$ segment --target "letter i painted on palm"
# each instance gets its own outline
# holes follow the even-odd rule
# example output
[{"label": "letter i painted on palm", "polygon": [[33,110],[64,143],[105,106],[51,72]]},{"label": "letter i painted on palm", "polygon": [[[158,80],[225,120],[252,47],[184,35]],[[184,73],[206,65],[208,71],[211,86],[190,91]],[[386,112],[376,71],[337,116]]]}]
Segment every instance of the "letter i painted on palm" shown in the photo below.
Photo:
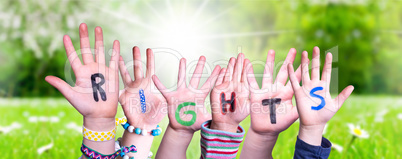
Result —
[{"label": "letter i painted on palm", "polygon": [[140,89],[139,92],[141,107],[141,112],[144,113],[146,112],[146,103],[144,91],[143,89]]}]

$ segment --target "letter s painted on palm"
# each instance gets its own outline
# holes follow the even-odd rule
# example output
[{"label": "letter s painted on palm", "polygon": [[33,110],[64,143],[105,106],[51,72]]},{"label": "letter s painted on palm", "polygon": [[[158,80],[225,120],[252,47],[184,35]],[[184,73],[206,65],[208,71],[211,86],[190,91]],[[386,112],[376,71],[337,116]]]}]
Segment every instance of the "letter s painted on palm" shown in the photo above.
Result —
[{"label": "letter s painted on palm", "polygon": [[315,91],[323,90],[323,87],[317,87],[313,88],[310,92],[310,96],[315,97],[320,99],[321,101],[320,105],[316,106],[311,106],[312,111],[313,110],[317,110],[317,111],[321,109],[325,106],[326,103],[323,97],[319,95],[313,93],[317,92]]}]

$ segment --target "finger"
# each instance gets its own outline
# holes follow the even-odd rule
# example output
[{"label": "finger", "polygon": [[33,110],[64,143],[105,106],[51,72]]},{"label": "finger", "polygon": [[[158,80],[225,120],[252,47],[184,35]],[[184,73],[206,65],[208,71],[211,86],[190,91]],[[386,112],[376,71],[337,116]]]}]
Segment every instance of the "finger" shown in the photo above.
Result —
[{"label": "finger", "polygon": [[105,64],[105,59],[104,48],[103,37],[102,28],[100,27],[96,27],[95,30],[95,61],[100,64]]},{"label": "finger", "polygon": [[244,63],[243,65],[241,78],[241,82],[246,82],[247,86],[248,84],[247,76],[248,68],[251,67],[251,64],[249,59],[245,59],[243,63]]},{"label": "finger", "polygon": [[214,82],[215,83],[218,78],[218,76],[220,73],[221,68],[218,64],[214,69],[210,76],[209,77],[203,85],[202,84],[201,90],[209,90],[205,92],[209,92],[213,87]]},{"label": "finger", "polygon": [[301,68],[302,82],[305,83],[310,81],[309,72],[309,62],[308,55],[307,51],[303,51],[301,61]]},{"label": "finger", "polygon": [[222,68],[219,73],[219,75],[216,81],[215,86],[221,85],[223,82],[224,76],[226,72],[226,68]]},{"label": "finger", "polygon": [[159,90],[166,100],[169,98],[167,96],[168,94],[166,87],[164,86],[156,75],[152,75],[152,79],[154,83],[158,90]]},{"label": "finger", "polygon": [[[300,83],[301,79],[301,66],[300,64],[296,70],[295,74],[298,82]],[[285,87],[292,90],[292,92],[293,92],[290,80],[289,80],[286,85]]]},{"label": "finger", "polygon": [[239,53],[237,57],[237,60],[234,67],[233,76],[233,80],[235,84],[236,86],[237,84],[235,83],[237,83],[241,81],[241,77],[243,66],[244,58],[244,54],[240,53]]},{"label": "finger", "polygon": [[292,87],[294,91],[300,88],[300,86],[294,71],[294,69],[292,64],[288,64],[288,69],[289,77]]},{"label": "finger", "polygon": [[123,83],[124,81],[125,86],[132,82],[129,72],[128,72],[126,67],[125,64],[125,63],[122,57],[120,55],[119,63],[119,67],[120,73],[122,77]]},{"label": "finger", "polygon": [[312,63],[311,80],[317,81],[319,80],[320,66],[320,51],[318,47],[316,47],[318,46],[314,47],[313,52]]},{"label": "finger", "polygon": [[187,59],[183,58],[180,60],[179,69],[178,75],[177,88],[178,90],[184,88],[186,88],[186,60]]},{"label": "finger", "polygon": [[133,49],[134,66],[134,76],[135,80],[137,80],[143,78],[142,65],[141,58],[141,54],[139,49],[136,45]]},{"label": "finger", "polygon": [[197,65],[195,69],[191,79],[190,82],[190,87],[196,89],[198,89],[199,84],[202,74],[205,63],[206,60],[204,56],[201,56],[198,61]]},{"label": "finger", "polygon": [[277,84],[278,82],[280,83],[284,86],[288,78],[288,74],[287,67],[288,64],[292,64],[292,66],[296,55],[296,49],[292,48],[289,51],[287,56],[279,71],[275,81]]},{"label": "finger", "polygon": [[338,108],[338,109],[342,106],[345,101],[350,95],[353,92],[354,88],[352,85],[350,85],[344,89],[343,90],[335,99],[335,104],[337,104]]},{"label": "finger", "polygon": [[83,62],[84,64],[88,64],[94,62],[92,52],[91,54],[89,38],[88,33],[87,25],[84,23],[82,23],[79,28],[80,42],[82,58],[83,58]]},{"label": "finger", "polygon": [[332,65],[332,54],[330,53],[329,52],[326,56],[325,63],[323,67],[322,78],[320,79],[326,83],[327,90],[328,89],[329,89],[331,77]]},{"label": "finger", "polygon": [[64,81],[57,77],[53,76],[47,76],[45,79],[46,81],[60,91],[63,95],[68,101],[73,100],[74,93],[75,93],[71,86]]},{"label": "finger", "polygon": [[109,64],[109,68],[113,69],[117,71],[118,69],[118,64],[120,57],[120,44],[118,40],[115,40],[113,44],[112,56],[111,57]]},{"label": "finger", "polygon": [[273,50],[269,50],[267,56],[266,62],[264,70],[264,72],[262,80],[262,88],[266,88],[266,86],[268,86],[273,83],[273,74],[275,59],[275,51]]},{"label": "finger", "polygon": [[250,67],[249,66],[247,73],[248,71],[248,75],[247,75],[249,86],[254,89],[259,89],[259,87],[257,81],[256,81],[253,69],[253,67],[251,64]]},{"label": "finger", "polygon": [[69,36],[67,35],[65,35],[63,39],[64,44],[67,56],[71,66],[74,72],[77,72],[80,66],[82,66],[82,64],[76,52],[75,51],[74,47]]},{"label": "finger", "polygon": [[229,60],[227,68],[223,82],[228,82],[232,80],[233,69],[235,62],[236,58],[232,57],[233,58],[229,58],[231,59]]},{"label": "finger", "polygon": [[150,76],[154,75],[155,67],[154,59],[154,55],[152,49],[149,49],[148,47],[147,52],[147,66],[146,77],[152,77]]}]

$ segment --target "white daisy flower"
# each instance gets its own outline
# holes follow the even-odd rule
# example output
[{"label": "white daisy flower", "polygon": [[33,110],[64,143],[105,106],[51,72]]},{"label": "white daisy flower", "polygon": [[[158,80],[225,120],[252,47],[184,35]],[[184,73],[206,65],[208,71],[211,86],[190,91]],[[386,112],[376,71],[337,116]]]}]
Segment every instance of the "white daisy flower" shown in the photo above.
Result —
[{"label": "white daisy flower", "polygon": [[402,120],[402,113],[399,113],[397,116],[398,119]]},{"label": "white daisy flower", "polygon": [[66,125],[66,128],[68,128],[76,131],[80,133],[82,133],[82,126],[79,126],[75,123],[74,122],[70,122],[70,123]]},{"label": "white daisy flower", "polygon": [[374,120],[376,122],[384,122],[384,117],[388,112],[388,110],[386,109],[384,110],[383,110],[377,113]]},{"label": "white daisy flower", "polygon": [[49,144],[41,147],[39,148],[38,148],[37,152],[39,155],[47,151],[53,147],[53,142]]},{"label": "white daisy flower", "polygon": [[350,124],[347,124],[350,130],[350,133],[355,136],[361,138],[368,138],[369,136],[368,132],[362,129],[361,129],[359,125],[355,126],[355,125],[348,123]]},{"label": "white daisy flower", "polygon": [[343,151],[343,147],[337,144],[333,143],[332,144],[332,148],[333,148],[339,152],[342,152]]},{"label": "white daisy flower", "polygon": [[14,130],[14,129],[18,129],[22,127],[22,126],[21,124],[17,122],[13,122],[10,126],[0,126],[0,132],[6,134]]}]

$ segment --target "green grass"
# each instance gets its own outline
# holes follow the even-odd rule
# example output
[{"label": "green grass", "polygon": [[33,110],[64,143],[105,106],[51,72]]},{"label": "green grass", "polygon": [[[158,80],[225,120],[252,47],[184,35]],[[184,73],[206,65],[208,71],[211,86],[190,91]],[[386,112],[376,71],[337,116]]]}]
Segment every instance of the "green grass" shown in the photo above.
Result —
[{"label": "green grass", "polygon": [[[6,134],[0,132],[0,147],[2,158],[12,159],[13,158],[78,158],[81,154],[79,150],[82,139],[81,133],[75,130],[66,128],[67,123],[73,122],[78,125],[82,125],[82,117],[78,112],[63,99],[0,99],[0,126],[7,126],[14,122],[19,122],[23,127]],[[397,118],[398,114],[402,113],[402,98],[392,97],[360,96],[353,96],[347,101],[339,112],[329,121],[326,133],[323,135],[333,143],[346,147],[352,137],[346,123],[358,124],[363,129],[369,132],[370,136],[368,139],[356,139],[353,145],[346,153],[346,158],[401,158],[402,147],[400,143],[402,140],[402,120]],[[275,158],[292,158],[298,129],[298,123],[296,122],[287,130],[280,134],[279,138],[275,147],[273,154]],[[195,134],[187,152],[187,157],[191,159],[199,158],[200,153],[199,141],[200,137],[199,132]],[[40,122],[36,123],[28,122],[28,116],[58,116],[61,120],[55,123],[47,122]],[[36,152],[38,148],[53,142],[54,146],[48,151],[40,155]],[[384,122],[376,122],[375,119],[378,113],[383,110],[389,110],[384,116]],[[151,151],[155,154],[162,137],[155,137]],[[329,158],[340,158],[343,154],[333,149]],[[249,117],[240,124],[247,130],[249,127]],[[161,128],[166,128],[168,121],[166,117],[160,124]],[[118,128],[118,134],[122,135],[122,128]],[[118,117],[122,116],[121,110],[119,110]]]}]

